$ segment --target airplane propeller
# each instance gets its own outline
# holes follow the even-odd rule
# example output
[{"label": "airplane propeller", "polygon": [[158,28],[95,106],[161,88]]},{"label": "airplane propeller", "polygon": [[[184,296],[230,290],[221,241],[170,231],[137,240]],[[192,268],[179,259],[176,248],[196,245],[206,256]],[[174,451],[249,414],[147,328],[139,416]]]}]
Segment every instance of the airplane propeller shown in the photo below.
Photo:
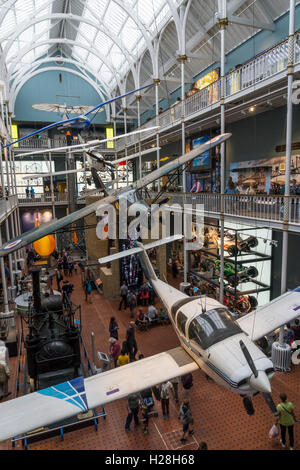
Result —
[{"label": "airplane propeller", "polygon": [[259,377],[258,376],[258,372],[255,365],[253,360],[247,348],[242,340],[240,340],[239,344],[240,344],[242,351],[249,366],[255,378]]}]

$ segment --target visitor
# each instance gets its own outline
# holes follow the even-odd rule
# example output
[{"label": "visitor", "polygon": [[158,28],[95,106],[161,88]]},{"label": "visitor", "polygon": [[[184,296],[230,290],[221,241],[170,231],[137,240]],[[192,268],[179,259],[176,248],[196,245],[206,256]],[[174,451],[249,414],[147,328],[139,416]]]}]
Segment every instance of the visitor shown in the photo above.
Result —
[{"label": "visitor", "polygon": [[126,311],[127,307],[127,302],[128,288],[125,281],[124,281],[120,289],[120,294],[121,300],[119,306],[119,310],[121,310],[124,301],[124,308]]},{"label": "visitor", "polygon": [[284,332],[284,343],[289,344],[289,345],[294,341],[295,335],[295,334],[292,328],[291,327],[290,323],[287,323]]},{"label": "visitor", "polygon": [[74,288],[73,284],[68,281],[69,280],[64,280],[63,282],[62,291],[62,295],[68,297],[70,299],[72,293]]},{"label": "visitor", "polygon": [[295,319],[295,324],[291,326],[292,331],[293,329],[294,335],[294,340],[297,341],[295,340],[300,340],[300,328],[299,319]]},{"label": "visitor", "polygon": [[0,361],[0,400],[8,396],[12,392],[8,392],[8,380],[10,376],[10,370],[8,366],[5,361]]},{"label": "visitor", "polygon": [[286,430],[288,430],[290,445],[290,450],[293,450],[294,446],[294,429],[293,431],[294,423],[297,421],[294,412],[294,406],[291,402],[287,402],[287,395],[281,392],[279,396],[282,402],[276,406],[279,416],[276,421],[276,426],[279,422],[280,425],[281,435],[280,443],[284,449],[286,446]]},{"label": "visitor", "polygon": [[77,271],[78,265],[76,261],[74,264],[74,270],[76,275],[77,275]]},{"label": "visitor", "polygon": [[129,363],[130,361],[128,353],[126,349],[122,347],[122,349],[120,355],[118,357],[117,363],[119,366],[123,366]]},{"label": "visitor", "polygon": [[225,191],[225,194],[237,194],[237,190],[234,183],[231,176],[230,178],[229,176],[228,181]]},{"label": "visitor", "polygon": [[146,306],[148,306],[149,302],[150,293],[149,292],[149,287],[147,283],[144,283],[141,288],[141,292],[140,297],[141,305]]},{"label": "visitor", "polygon": [[63,282],[63,276],[60,269],[57,269],[56,272],[57,289],[60,293],[61,291],[61,289],[60,284],[62,280]]},{"label": "visitor", "polygon": [[245,193],[246,194],[250,196],[256,195],[255,187],[255,183],[251,183],[249,187],[247,189]]},{"label": "visitor", "polygon": [[190,191],[191,193],[193,192],[198,193],[202,192],[203,189],[201,183],[199,179],[196,179],[194,182],[194,184],[191,189]]},{"label": "visitor", "polygon": [[178,386],[180,379],[180,377],[175,377],[169,381],[172,383],[173,388],[172,392],[176,403],[179,403],[178,390]]},{"label": "visitor", "polygon": [[300,192],[298,192],[298,187],[296,179],[294,179],[290,182],[292,183],[290,187],[290,195],[296,195]]},{"label": "visitor", "polygon": [[150,321],[148,322],[150,323],[156,320],[157,318],[157,310],[154,305],[150,305],[148,308],[148,313],[149,314],[145,315],[146,320]]},{"label": "visitor", "polygon": [[128,414],[127,419],[126,417],[125,429],[127,432],[131,432],[130,424],[131,424],[133,418],[134,418],[135,426],[137,426],[141,423],[139,423],[138,415],[139,411],[140,395],[139,393],[133,393],[127,396],[127,405],[129,413]]},{"label": "visitor", "polygon": [[126,336],[126,340],[128,347],[130,362],[136,361],[136,357],[135,357],[138,350],[137,343],[135,337],[135,324],[132,320],[129,324],[129,328],[127,329]]},{"label": "visitor", "polygon": [[173,390],[173,386],[171,382],[170,381],[166,381],[161,384],[160,391],[161,404],[162,408],[163,419],[169,418],[170,414],[169,413],[169,407],[170,391]]},{"label": "visitor", "polygon": [[136,306],[136,296],[133,291],[132,289],[128,294],[127,297],[127,305],[129,306],[130,310],[130,318],[134,318],[134,309]]},{"label": "visitor", "polygon": [[144,434],[148,434],[149,432],[148,427],[149,423],[149,419],[148,408],[146,404],[143,404],[142,407],[142,414],[143,432]]},{"label": "visitor", "polygon": [[146,330],[148,323],[146,319],[145,318],[144,312],[140,309],[139,309],[137,314],[136,316],[136,320],[135,324],[139,327],[145,327]]},{"label": "visitor", "polygon": [[163,110],[161,106],[159,109],[158,115],[159,113],[159,115],[162,114]]},{"label": "visitor", "polygon": [[72,273],[73,273],[74,266],[73,262],[71,262],[68,264],[69,276],[70,277],[72,277]]},{"label": "visitor", "polygon": [[176,279],[178,273],[178,269],[176,259],[173,259],[172,264],[172,274],[174,279]]},{"label": "visitor", "polygon": [[189,401],[189,392],[193,385],[193,377],[191,373],[187,373],[189,374],[186,374],[181,377],[181,381],[183,388],[183,399]]},{"label": "visitor", "polygon": [[113,359],[115,368],[117,367],[118,363],[118,359],[120,355],[121,351],[121,349],[119,341],[115,338],[114,337],[110,337],[109,339],[110,347],[109,349],[110,355],[112,358]]},{"label": "visitor", "polygon": [[26,194],[26,195],[27,200],[30,196],[30,190],[28,186],[27,186],[25,190]]},{"label": "visitor", "polygon": [[92,286],[91,281],[90,279],[86,279],[84,286],[85,286],[86,301],[89,303],[92,303],[91,295],[92,293]]},{"label": "visitor", "polygon": [[181,419],[180,420],[182,424],[182,428],[183,434],[181,440],[180,438],[181,443],[182,443],[186,442],[187,438],[187,434],[191,435],[195,433],[194,432],[193,429],[189,430],[190,425],[193,425],[193,419],[188,400],[184,400],[180,408],[178,419]]},{"label": "visitor", "polygon": [[30,192],[32,200],[35,196],[35,191],[33,187],[31,186]]},{"label": "visitor", "polygon": [[119,329],[117,321],[116,321],[115,317],[111,317],[109,325],[109,331],[110,337],[114,338],[118,340],[118,329]]}]

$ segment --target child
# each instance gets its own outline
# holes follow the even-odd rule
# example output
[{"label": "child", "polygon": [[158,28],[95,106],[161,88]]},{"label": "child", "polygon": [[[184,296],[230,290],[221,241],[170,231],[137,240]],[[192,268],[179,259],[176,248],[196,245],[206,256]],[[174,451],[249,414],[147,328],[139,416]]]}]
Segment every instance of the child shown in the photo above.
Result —
[{"label": "child", "polygon": [[142,406],[142,414],[143,432],[144,434],[148,434],[149,432],[148,428],[149,420],[148,412],[148,408],[145,404],[143,405]]}]

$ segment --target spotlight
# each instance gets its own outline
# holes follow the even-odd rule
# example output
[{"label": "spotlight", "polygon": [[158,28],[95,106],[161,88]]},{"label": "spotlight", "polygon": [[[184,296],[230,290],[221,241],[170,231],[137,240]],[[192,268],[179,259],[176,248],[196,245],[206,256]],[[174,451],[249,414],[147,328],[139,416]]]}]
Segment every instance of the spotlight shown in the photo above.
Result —
[{"label": "spotlight", "polygon": [[255,106],[251,106],[249,109],[249,110],[252,114],[255,110]]}]

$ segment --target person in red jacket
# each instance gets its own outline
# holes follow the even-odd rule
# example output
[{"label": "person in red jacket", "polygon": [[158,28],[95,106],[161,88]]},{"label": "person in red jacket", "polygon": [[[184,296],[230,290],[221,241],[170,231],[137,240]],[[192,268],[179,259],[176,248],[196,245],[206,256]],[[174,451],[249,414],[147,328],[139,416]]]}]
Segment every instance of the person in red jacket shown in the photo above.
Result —
[{"label": "person in red jacket", "polygon": [[119,356],[121,352],[121,347],[119,341],[115,338],[111,337],[110,339],[109,337],[110,348],[109,353],[110,351],[110,356],[111,356],[114,362],[114,366],[117,367],[117,361]]}]

